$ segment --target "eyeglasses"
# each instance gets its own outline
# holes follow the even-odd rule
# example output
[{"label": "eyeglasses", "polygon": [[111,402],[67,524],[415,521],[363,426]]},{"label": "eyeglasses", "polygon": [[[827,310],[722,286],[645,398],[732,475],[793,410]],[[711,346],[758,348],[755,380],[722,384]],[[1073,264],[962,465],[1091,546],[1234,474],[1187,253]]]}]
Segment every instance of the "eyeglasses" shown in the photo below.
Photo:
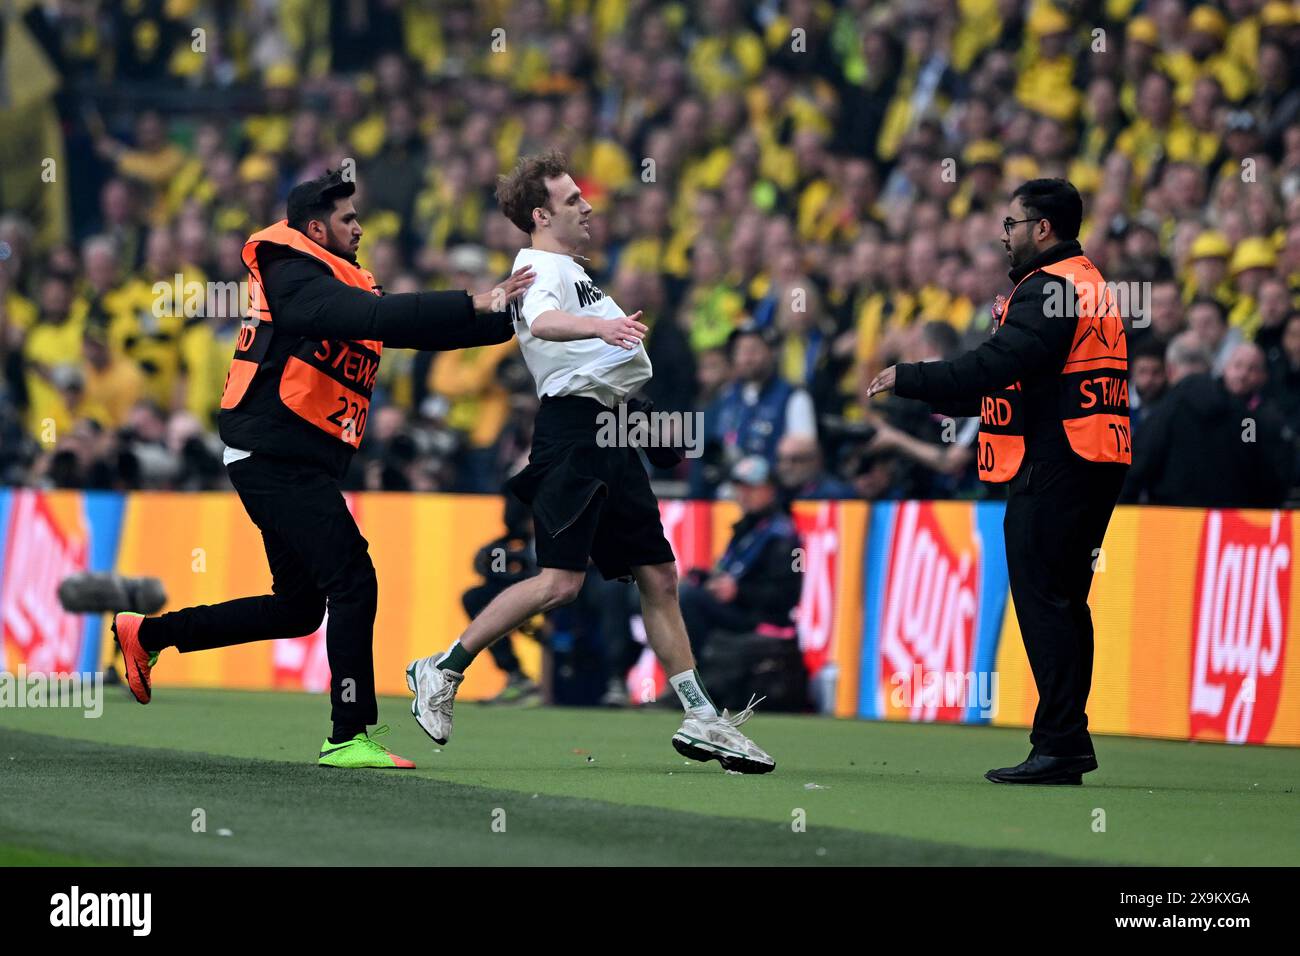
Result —
[{"label": "eyeglasses", "polygon": [[1034,221],[1039,221],[1045,217],[1033,217],[1017,220],[1008,217],[1003,220],[1002,224],[1004,229],[1004,233],[1009,237],[1012,227],[1017,224]]}]

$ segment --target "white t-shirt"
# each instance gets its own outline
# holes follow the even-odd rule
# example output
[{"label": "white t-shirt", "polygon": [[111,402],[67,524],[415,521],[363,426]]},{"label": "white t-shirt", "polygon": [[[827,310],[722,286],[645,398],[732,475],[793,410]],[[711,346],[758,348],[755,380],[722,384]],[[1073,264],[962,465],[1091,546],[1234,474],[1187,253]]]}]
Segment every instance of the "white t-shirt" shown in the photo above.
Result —
[{"label": "white t-shirt", "polygon": [[630,351],[597,338],[561,342],[538,339],[530,333],[531,326],[538,316],[553,309],[576,315],[613,319],[627,315],[612,299],[597,288],[578,261],[571,256],[528,247],[518,252],[512,271],[531,264],[536,276],[530,288],[512,307],[516,333],[525,362],[535,380],[539,397],[573,395],[593,398],[612,408],[652,377],[652,367],[643,343]]}]

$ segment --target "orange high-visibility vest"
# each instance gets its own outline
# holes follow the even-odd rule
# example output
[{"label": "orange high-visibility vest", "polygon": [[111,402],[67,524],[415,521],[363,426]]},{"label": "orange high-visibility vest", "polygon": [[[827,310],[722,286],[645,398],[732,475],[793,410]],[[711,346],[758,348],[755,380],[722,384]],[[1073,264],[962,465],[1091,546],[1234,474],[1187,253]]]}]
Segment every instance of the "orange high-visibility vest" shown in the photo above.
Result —
[{"label": "orange high-visibility vest", "polygon": [[[1082,254],[1036,269],[1069,280],[1076,292],[1075,302],[1062,301],[1062,310],[1078,307],[1078,313],[1072,346],[1061,371],[1059,409],[1065,433],[1073,451],[1083,459],[1098,462],[1131,464],[1126,333],[1114,298],[1097,268]],[[1020,383],[1016,383],[982,399],[977,461],[981,481],[1008,482],[1018,473],[1025,454],[1023,392]],[[1002,325],[1015,294],[1015,288],[995,318],[995,330]]]},{"label": "orange high-visibility vest", "polygon": [[[279,370],[279,399],[286,407],[312,425],[355,448],[359,446],[365,427],[383,344],[376,340],[304,340]],[[283,220],[252,235],[243,247],[242,258],[251,275],[248,315],[241,328],[221,400],[221,409],[235,409],[243,399],[268,352],[273,322],[256,252],[262,243],[286,246],[325,264],[339,281],[377,295],[382,294],[371,273],[329,252]]]}]

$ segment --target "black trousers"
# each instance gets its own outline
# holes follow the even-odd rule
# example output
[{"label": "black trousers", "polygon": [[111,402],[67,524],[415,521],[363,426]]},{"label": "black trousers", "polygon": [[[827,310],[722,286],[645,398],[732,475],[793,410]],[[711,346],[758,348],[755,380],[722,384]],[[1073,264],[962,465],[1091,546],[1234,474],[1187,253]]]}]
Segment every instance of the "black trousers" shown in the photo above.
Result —
[{"label": "black trousers", "polygon": [[[319,627],[328,607],[326,641],[331,677],[331,702],[335,736],[353,735],[379,719],[374,685],[372,637],[377,605],[377,579],[366,541],[349,512],[337,482],[322,470],[254,453],[251,457],[229,465],[229,476],[250,518],[261,531],[272,578],[272,594],[182,609],[148,620],[141,636],[146,649],[174,646],[183,653],[310,634]],[[234,560],[255,560],[254,555],[235,555]]]},{"label": "black trousers", "polygon": [[1011,594],[1039,696],[1030,739],[1035,752],[1050,756],[1074,756],[1094,753],[1085,710],[1092,679],[1094,647],[1092,618],[1087,600],[1097,556],[1127,470],[1126,466],[1079,462],[1027,461],[1009,485],[1004,529]]}]

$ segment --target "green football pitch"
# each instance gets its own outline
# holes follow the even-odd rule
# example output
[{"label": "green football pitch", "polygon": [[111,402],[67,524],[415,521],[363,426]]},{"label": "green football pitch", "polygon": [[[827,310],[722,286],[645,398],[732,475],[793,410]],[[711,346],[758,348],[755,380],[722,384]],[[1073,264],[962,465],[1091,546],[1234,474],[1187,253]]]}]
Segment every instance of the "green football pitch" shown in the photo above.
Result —
[{"label": "green football pitch", "polygon": [[0,709],[0,864],[141,864],[522,864],[668,865],[681,864],[1021,864],[1294,865],[1300,861],[1300,751],[1098,737],[1100,768],[1082,787],[1004,787],[982,780],[984,769],[1019,762],[1028,749],[1024,730],[864,722],[758,714],[745,728],[778,762],[774,774],[744,777],[681,758],[668,743],[680,717],[668,710],[626,711],[458,706],[455,738],[437,749],[410,719],[407,700],[382,699],[381,716],[392,724],[389,746],[419,763],[416,771],[338,771],[315,767],[314,758],[327,726],[327,700],[304,694],[160,689],[147,708],[109,687],[102,717],[87,720],[79,710]]}]

